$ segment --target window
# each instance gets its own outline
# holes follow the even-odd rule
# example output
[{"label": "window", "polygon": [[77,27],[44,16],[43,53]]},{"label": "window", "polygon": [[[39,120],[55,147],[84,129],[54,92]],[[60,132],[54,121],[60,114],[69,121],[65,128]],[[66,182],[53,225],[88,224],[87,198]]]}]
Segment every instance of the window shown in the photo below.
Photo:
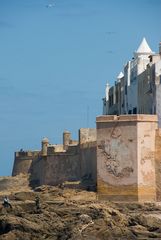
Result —
[{"label": "window", "polygon": [[133,108],[133,114],[137,114],[137,108]]},{"label": "window", "polygon": [[127,95],[127,85],[125,85],[125,95]]},{"label": "window", "polygon": [[132,114],[132,110],[130,110],[129,109],[128,114]]}]

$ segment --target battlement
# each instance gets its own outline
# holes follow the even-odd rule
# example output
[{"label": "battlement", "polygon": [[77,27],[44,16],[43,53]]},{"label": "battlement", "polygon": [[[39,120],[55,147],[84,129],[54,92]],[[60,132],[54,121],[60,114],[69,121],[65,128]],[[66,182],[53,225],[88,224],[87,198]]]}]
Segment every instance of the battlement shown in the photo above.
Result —
[{"label": "battlement", "polygon": [[90,128],[81,128],[79,131],[79,143],[80,145],[85,144],[92,142],[95,142],[96,140],[96,129]]},{"label": "battlement", "polygon": [[64,146],[60,144],[58,145],[49,145],[47,149],[47,155],[51,155],[56,153],[65,152],[66,152],[63,147]]},{"label": "battlement", "polygon": [[49,144],[47,148],[47,155],[63,154],[65,155],[65,154],[67,155],[73,153],[73,154],[75,153],[75,149],[79,148],[78,147],[78,141],[74,140],[70,140],[69,145],[68,143],[68,147],[64,148],[64,145],[60,144],[54,145]]},{"label": "battlement", "polygon": [[27,151],[19,150],[21,151],[15,152],[15,157],[18,158],[23,158],[28,157],[26,158],[35,157],[37,156],[41,153],[40,152],[39,150],[31,151]]},{"label": "battlement", "polygon": [[12,176],[16,175],[20,173],[30,173],[31,181],[31,185],[34,186],[43,184],[56,185],[61,183],[65,181],[79,180],[85,176],[91,176],[91,180],[92,179],[96,180],[96,129],[85,129],[83,128],[79,130],[79,141],[71,139],[71,133],[68,131],[64,131],[63,136],[63,144],[51,144],[46,137],[42,139],[41,144],[41,151],[25,151],[21,150],[15,153],[15,157],[13,171]]}]

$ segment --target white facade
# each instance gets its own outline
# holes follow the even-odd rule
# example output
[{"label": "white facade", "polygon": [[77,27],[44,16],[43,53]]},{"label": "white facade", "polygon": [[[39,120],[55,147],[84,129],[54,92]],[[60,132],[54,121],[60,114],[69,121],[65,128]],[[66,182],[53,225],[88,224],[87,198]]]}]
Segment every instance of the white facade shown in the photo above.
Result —
[{"label": "white facade", "polygon": [[128,61],[125,65],[122,73],[120,73],[114,86],[110,88],[108,87],[108,92],[106,86],[106,96],[103,100],[104,102],[103,113],[104,115],[117,114],[117,115],[124,114],[134,114],[138,113],[149,114],[158,114],[161,127],[161,44],[160,42],[159,53],[155,54],[150,48],[145,38],[144,37],[138,49],[134,53],[132,60]]},{"label": "white facade", "polygon": [[138,110],[137,102],[138,96],[138,90],[137,92],[138,86],[138,75],[145,71],[146,67],[150,60],[149,57],[153,52],[152,51],[148,45],[144,37],[141,43],[136,52],[134,52],[134,56],[132,60],[127,63],[127,71],[124,67],[125,84],[125,88],[127,84],[127,93],[125,105],[126,106],[125,110],[126,114],[131,113],[129,114],[133,113],[136,114]]},{"label": "white facade", "polygon": [[156,80],[155,78],[156,86],[156,114],[158,115],[159,125],[160,127],[161,125],[161,58],[155,65],[155,72]]}]

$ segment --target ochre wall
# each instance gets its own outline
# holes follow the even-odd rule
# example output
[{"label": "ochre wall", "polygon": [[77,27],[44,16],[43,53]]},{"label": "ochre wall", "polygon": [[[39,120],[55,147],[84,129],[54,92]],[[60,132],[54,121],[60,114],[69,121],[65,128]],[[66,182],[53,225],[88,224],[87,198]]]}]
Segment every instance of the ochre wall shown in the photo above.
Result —
[{"label": "ochre wall", "polygon": [[[156,195],[155,192],[155,166],[154,162],[155,140],[155,131],[157,127],[157,117],[153,115],[123,115],[119,116],[103,116],[97,117],[97,187],[99,199],[106,199],[116,201],[134,201],[155,200]],[[150,173],[151,181],[147,178]],[[144,159],[146,163],[143,163]]]},{"label": "ochre wall", "polygon": [[81,176],[82,180],[84,179],[88,179],[88,180],[93,182],[93,184],[96,184],[96,179],[97,179],[96,175],[97,167],[96,150],[96,141],[92,143],[84,144],[80,145],[80,156],[81,172]]},{"label": "ochre wall", "polygon": [[12,176],[15,176],[21,173],[30,173],[30,169],[32,164],[32,162],[35,158],[36,160],[39,154],[39,151],[21,151],[23,152],[19,151],[21,152],[16,152],[15,155],[14,164],[12,174]]},{"label": "ochre wall", "polygon": [[44,173],[44,167],[46,156],[41,156],[39,157],[32,162],[30,169],[30,185],[33,187],[41,185],[43,185]]},{"label": "ochre wall", "polygon": [[137,201],[138,197],[137,190],[137,154],[136,150],[137,146],[137,129],[136,122],[120,121],[118,119],[114,120],[114,116],[101,117],[97,119],[97,187],[98,195],[100,199],[118,200],[132,200]]},{"label": "ochre wall", "polygon": [[156,181],[155,176],[156,178],[155,165],[155,142],[156,130],[158,126],[157,122],[153,118],[153,114],[150,118],[151,122],[150,120],[149,122],[147,118],[145,118],[145,122],[143,121],[138,121],[137,126],[137,148],[138,172],[138,191],[139,201],[155,201],[156,199]]},{"label": "ochre wall", "polygon": [[96,184],[97,174],[96,175],[97,169],[96,148],[96,129],[82,128],[79,131],[79,150],[81,169],[81,177],[82,181],[85,180],[93,182],[93,184]]},{"label": "ochre wall", "polygon": [[155,162],[156,178],[156,199],[157,201],[161,201],[161,129],[157,129],[156,132],[156,137],[155,152]]},{"label": "ochre wall", "polygon": [[44,165],[43,172],[44,172],[42,181],[41,181],[43,184],[56,185],[65,181],[73,181],[80,180],[80,168],[79,155],[57,154],[49,156],[45,159],[43,159],[44,163]]},{"label": "ochre wall", "polygon": [[79,134],[79,143],[71,140],[67,150],[63,150],[63,145],[49,145],[47,149],[47,156],[43,155],[41,151],[21,151],[15,153],[15,158],[13,170],[13,175],[16,175],[20,173],[30,173],[30,182],[32,186],[42,185],[43,184],[56,185],[65,181],[81,180],[85,176],[90,177],[94,184],[96,184],[96,129],[86,128],[88,129],[80,129]]},{"label": "ochre wall", "polygon": [[75,181],[80,180],[80,169],[79,154],[75,155],[63,153],[57,153],[38,159],[32,163],[31,171],[30,182],[33,187],[35,186],[42,185],[57,185],[65,181]]}]

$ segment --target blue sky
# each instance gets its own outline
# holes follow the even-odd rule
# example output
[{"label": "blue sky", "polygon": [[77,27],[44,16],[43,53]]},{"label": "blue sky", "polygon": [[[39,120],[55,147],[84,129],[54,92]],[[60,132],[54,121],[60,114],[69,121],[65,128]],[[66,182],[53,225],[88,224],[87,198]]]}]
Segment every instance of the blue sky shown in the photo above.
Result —
[{"label": "blue sky", "polygon": [[[45,0],[0,0],[0,116],[0,131],[1,135],[0,142],[0,175],[10,175],[14,159],[14,152],[22,148],[26,150],[31,149],[40,149],[41,145],[41,140],[44,136],[48,137],[51,143],[62,143],[62,132],[66,129],[71,131],[74,139],[78,139],[78,129],[82,127],[95,127],[95,117],[102,114],[102,98],[104,95],[107,79],[112,85],[119,72],[123,69],[123,65],[131,58],[133,53],[138,47],[143,37],[145,37],[153,51],[158,51],[158,45],[161,40],[161,0],[137,0],[133,1],[127,0],[57,0],[53,1]],[[55,7],[47,7],[47,5],[55,3]]]}]

